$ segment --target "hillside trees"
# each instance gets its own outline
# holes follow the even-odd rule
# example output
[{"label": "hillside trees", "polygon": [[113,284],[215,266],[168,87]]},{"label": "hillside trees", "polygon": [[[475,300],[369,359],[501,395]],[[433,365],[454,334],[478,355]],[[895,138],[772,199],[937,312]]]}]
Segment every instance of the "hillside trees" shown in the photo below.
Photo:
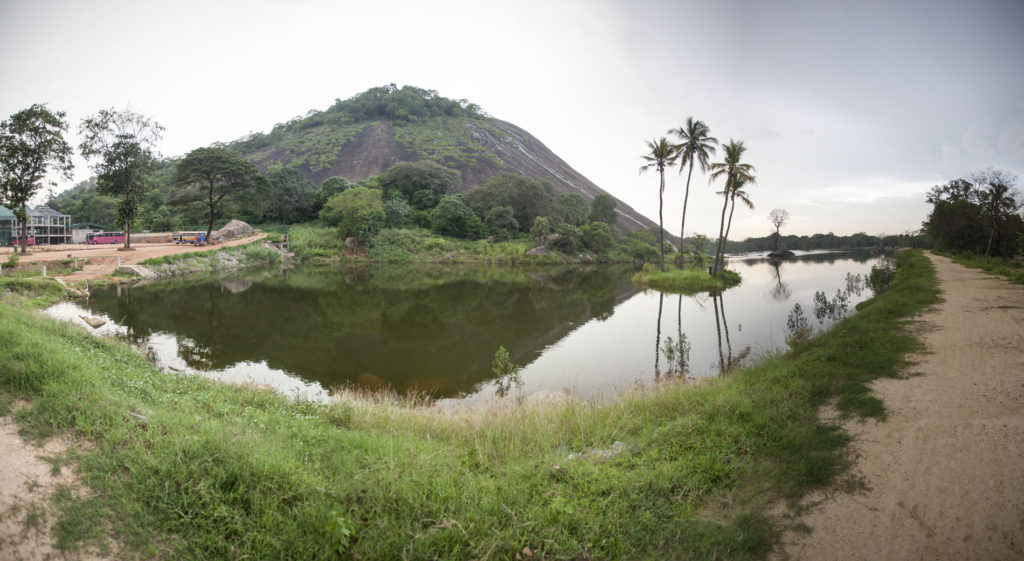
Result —
[{"label": "hillside trees", "polygon": [[264,220],[276,221],[286,224],[310,220],[313,216],[315,185],[299,171],[293,168],[274,167],[268,170],[266,177],[269,183],[263,188],[267,190],[267,206],[263,208],[262,216]]},{"label": "hillside trees", "polygon": [[614,198],[606,194],[600,194],[595,197],[591,203],[591,211],[588,217],[589,222],[602,222],[614,226],[617,222],[616,208],[617,204]]},{"label": "hillside trees", "polygon": [[523,176],[506,173],[487,180],[466,194],[465,203],[479,216],[486,217],[489,210],[500,207],[511,208],[514,219],[522,231],[527,231],[532,225],[537,217],[544,216],[550,217],[555,211],[555,197],[551,184]]},{"label": "hillside trees", "polygon": [[155,147],[164,128],[154,120],[126,109],[120,111],[112,108],[99,111],[97,115],[84,118],[78,131],[83,138],[79,149],[86,159],[94,161],[93,167],[97,175],[97,183],[101,193],[119,197],[117,223],[125,228],[125,249],[131,248],[131,231],[138,212],[138,202],[146,187],[147,179],[153,170],[156,157]]},{"label": "hillside trees", "polygon": [[442,197],[435,208],[430,212],[431,229],[441,234],[458,237],[472,237],[486,235],[486,230],[481,220],[465,202],[462,195],[456,194]]},{"label": "hillside trees", "polygon": [[458,192],[462,186],[462,179],[459,171],[445,167],[435,162],[426,160],[413,163],[403,162],[395,164],[379,177],[379,183],[388,199],[399,193],[418,210],[427,210],[433,207],[441,197],[447,194]]},{"label": "hillside trees", "polygon": [[0,123],[0,203],[12,210],[21,223],[21,252],[26,253],[28,235],[27,228],[27,203],[43,184],[48,173],[55,172],[70,179],[72,167],[71,158],[72,149],[64,138],[67,128],[64,111],[52,111],[43,104],[34,104],[28,108],[20,111]]},{"label": "hillside trees", "polygon": [[382,195],[379,190],[362,187],[356,187],[345,191],[329,199],[320,212],[320,219],[328,225],[337,226],[342,238],[355,237],[364,241],[368,240],[384,227],[386,219]]},{"label": "hillside trees", "polygon": [[258,171],[254,165],[236,153],[225,148],[199,148],[191,152],[178,164],[174,182],[179,191],[170,202],[177,204],[185,204],[193,202],[201,202],[208,208],[208,220],[206,239],[210,239],[215,219],[220,216],[225,200],[238,198],[257,185]]}]

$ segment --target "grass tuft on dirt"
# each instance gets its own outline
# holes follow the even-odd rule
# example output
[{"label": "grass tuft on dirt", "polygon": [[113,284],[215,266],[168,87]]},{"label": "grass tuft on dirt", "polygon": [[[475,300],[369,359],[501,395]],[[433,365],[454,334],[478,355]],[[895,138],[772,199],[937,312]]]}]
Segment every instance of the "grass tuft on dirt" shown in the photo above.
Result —
[{"label": "grass tuft on dirt", "polygon": [[261,391],[159,372],[123,342],[96,338],[77,327],[43,317],[18,300],[0,303],[0,403],[27,397],[35,406],[13,413],[23,429],[39,437],[67,431],[96,443],[80,453],[78,470],[93,494],[87,498],[61,497],[62,522],[56,527],[63,547],[95,545],[103,539],[82,527],[81,520],[109,520],[109,532],[140,556],[180,559],[511,559],[527,551],[542,559],[762,559],[775,547],[780,532],[767,511],[778,499],[793,499],[835,481],[846,465],[843,450],[849,439],[840,427],[818,419],[818,407],[834,401],[848,415],[882,416],[885,409],[868,393],[866,384],[878,376],[897,376],[919,344],[906,328],[916,314],[939,300],[934,268],[919,251],[897,255],[898,273],[889,290],[859,306],[859,313],[786,355],[769,357],[754,367],[696,385],[673,381],[596,405],[572,402],[453,414],[378,400],[317,405]]}]

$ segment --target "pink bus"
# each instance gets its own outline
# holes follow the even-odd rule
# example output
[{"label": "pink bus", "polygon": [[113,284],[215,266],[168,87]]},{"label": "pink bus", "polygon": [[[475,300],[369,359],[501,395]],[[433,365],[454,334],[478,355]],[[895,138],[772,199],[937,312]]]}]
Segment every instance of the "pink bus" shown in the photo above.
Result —
[{"label": "pink bus", "polygon": [[[9,241],[9,246],[19,246],[20,248],[21,242],[20,237],[12,237]],[[29,235],[27,239],[27,246],[34,246],[34,236]]]},{"label": "pink bus", "polygon": [[98,232],[87,234],[86,243],[91,245],[96,244],[117,244],[125,242],[125,236],[124,232]]}]

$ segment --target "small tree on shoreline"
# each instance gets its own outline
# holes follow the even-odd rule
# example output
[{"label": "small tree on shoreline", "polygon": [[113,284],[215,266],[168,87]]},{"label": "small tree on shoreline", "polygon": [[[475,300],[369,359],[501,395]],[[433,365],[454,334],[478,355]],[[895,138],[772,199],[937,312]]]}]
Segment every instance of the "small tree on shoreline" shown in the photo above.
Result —
[{"label": "small tree on shoreline", "polygon": [[71,179],[71,147],[64,138],[67,127],[64,112],[49,110],[45,104],[33,104],[32,106],[16,113],[0,124],[0,203],[11,208],[21,225],[20,244],[22,254],[27,252],[28,232],[27,202],[37,193],[49,171],[56,171],[67,179]]},{"label": "small tree on shoreline", "polygon": [[790,216],[786,210],[782,209],[774,209],[768,214],[768,219],[775,229],[775,243],[774,252],[778,252],[781,251],[781,241],[780,230],[782,226],[786,224]]},{"label": "small tree on shoreline", "polygon": [[147,179],[153,169],[156,157],[155,147],[164,128],[156,121],[127,109],[119,111],[112,108],[102,110],[96,115],[83,119],[79,131],[83,138],[80,147],[81,154],[87,159],[99,158],[93,165],[99,189],[102,194],[121,196],[121,201],[118,208],[117,222],[125,228],[125,249],[131,249],[131,230],[138,212],[138,202],[145,190]]}]

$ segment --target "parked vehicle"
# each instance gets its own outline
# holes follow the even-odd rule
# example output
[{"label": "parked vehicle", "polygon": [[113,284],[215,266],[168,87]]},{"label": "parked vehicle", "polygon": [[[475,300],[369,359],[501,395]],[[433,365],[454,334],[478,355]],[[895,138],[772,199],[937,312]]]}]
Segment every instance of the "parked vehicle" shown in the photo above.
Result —
[{"label": "parked vehicle", "polygon": [[90,245],[101,244],[117,244],[125,242],[125,232],[95,232],[87,234],[86,243]]},{"label": "parked vehicle", "polygon": [[[11,246],[20,247],[21,243],[20,237],[11,237],[7,245]],[[27,241],[27,246],[34,246],[35,244],[34,236],[28,236]]]},{"label": "parked vehicle", "polygon": [[175,232],[172,238],[175,244],[197,244],[206,242],[205,232]]}]

